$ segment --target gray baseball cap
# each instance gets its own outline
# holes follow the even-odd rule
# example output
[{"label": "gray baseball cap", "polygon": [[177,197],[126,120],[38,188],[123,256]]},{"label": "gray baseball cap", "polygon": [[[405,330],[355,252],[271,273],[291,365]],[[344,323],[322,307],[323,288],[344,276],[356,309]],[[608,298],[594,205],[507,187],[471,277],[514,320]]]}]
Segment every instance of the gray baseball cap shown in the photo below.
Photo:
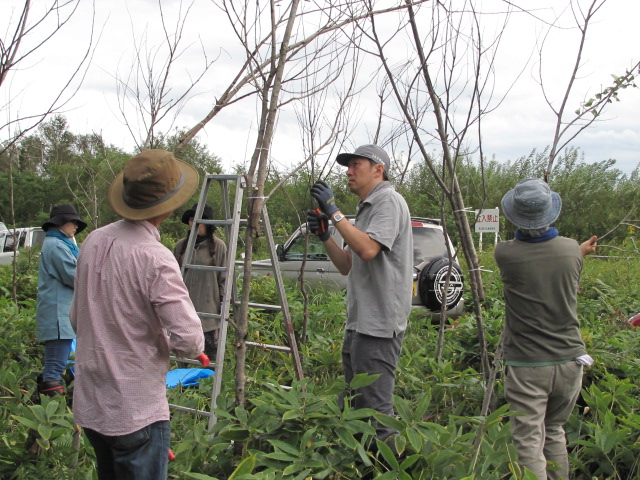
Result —
[{"label": "gray baseball cap", "polygon": [[342,153],[336,156],[337,163],[344,166],[348,166],[349,161],[354,158],[365,158],[370,160],[385,167],[385,172],[389,173],[390,165],[390,159],[386,152],[383,149],[376,145],[369,144],[360,146],[352,153]]}]

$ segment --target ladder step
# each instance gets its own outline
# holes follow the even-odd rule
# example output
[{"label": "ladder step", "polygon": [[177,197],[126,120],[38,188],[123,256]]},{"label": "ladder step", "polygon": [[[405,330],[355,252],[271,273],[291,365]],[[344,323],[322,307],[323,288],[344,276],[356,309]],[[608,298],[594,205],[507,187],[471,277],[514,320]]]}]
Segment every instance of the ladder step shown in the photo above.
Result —
[{"label": "ladder step", "polygon": [[199,219],[201,220],[196,220],[196,223],[201,224],[208,225],[225,226],[229,226],[233,225],[234,221],[233,219],[223,220],[219,220]]},{"label": "ladder step", "polygon": [[203,265],[185,264],[184,267],[186,269],[196,270],[207,271],[226,272],[228,268],[219,266]]},{"label": "ladder step", "polygon": [[244,185],[245,182],[243,178],[239,178],[239,176],[237,175],[231,174],[227,175],[221,174],[206,174],[206,179],[213,179],[221,181],[239,181]]},{"label": "ladder step", "polygon": [[[250,302],[249,301],[248,306],[252,308],[256,308],[266,310],[282,311],[282,306],[278,305],[274,305],[255,303]],[[240,301],[236,301],[234,305],[238,306],[242,303]]]},{"label": "ladder step", "polygon": [[223,315],[219,314],[211,313],[200,312],[196,312],[200,318],[206,318],[221,319]]},{"label": "ladder step", "polygon": [[[185,358],[177,357],[172,355],[171,357],[170,355],[170,360],[182,363],[201,366],[202,368],[202,364],[197,360],[189,358]],[[211,361],[210,365],[216,366],[215,365],[215,359],[211,359]]]},{"label": "ladder step", "polygon": [[169,407],[174,409],[177,410],[192,413],[196,413],[202,415],[206,417],[210,417],[212,416],[211,412],[209,412],[192,408],[182,406],[173,404],[169,404]]},{"label": "ladder step", "polygon": [[293,389],[293,387],[292,386],[282,385],[277,385],[270,382],[267,382],[267,385],[276,386],[278,386],[283,389],[288,391]]},{"label": "ladder step", "polygon": [[252,342],[248,342],[248,341],[244,343],[248,346],[257,347],[274,350],[286,352],[291,352],[291,348],[286,346],[271,345],[262,343]]}]

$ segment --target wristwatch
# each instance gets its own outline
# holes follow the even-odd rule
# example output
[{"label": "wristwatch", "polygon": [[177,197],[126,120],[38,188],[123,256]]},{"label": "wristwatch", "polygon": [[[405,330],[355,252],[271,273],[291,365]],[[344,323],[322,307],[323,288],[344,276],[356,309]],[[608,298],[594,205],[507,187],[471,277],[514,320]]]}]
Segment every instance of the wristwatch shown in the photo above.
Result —
[{"label": "wristwatch", "polygon": [[341,213],[337,213],[332,217],[332,221],[334,225],[335,225],[345,217],[346,216]]}]

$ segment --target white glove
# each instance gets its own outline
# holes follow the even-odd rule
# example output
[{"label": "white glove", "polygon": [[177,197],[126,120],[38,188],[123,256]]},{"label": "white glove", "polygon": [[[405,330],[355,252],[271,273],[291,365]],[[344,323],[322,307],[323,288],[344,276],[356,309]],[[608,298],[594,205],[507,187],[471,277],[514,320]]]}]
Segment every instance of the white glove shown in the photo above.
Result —
[{"label": "white glove", "polygon": [[591,366],[595,363],[593,359],[590,355],[586,354],[575,358],[575,362],[579,365],[586,366]]}]

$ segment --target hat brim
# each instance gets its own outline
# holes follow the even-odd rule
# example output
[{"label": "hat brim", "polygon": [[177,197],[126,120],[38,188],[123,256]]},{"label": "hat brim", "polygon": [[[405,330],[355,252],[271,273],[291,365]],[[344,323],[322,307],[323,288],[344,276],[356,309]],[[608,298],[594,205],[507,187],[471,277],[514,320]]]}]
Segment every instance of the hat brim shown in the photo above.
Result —
[{"label": "hat brim", "polygon": [[147,220],[168,213],[172,212],[181,206],[189,200],[195,192],[199,183],[199,174],[195,168],[182,160],[176,159],[179,167],[184,178],[184,183],[176,193],[164,202],[147,208],[132,208],[125,203],[123,195],[124,185],[123,180],[124,170],[117,175],[111,185],[109,191],[109,202],[113,210],[122,217],[131,220]]},{"label": "hat brim", "polygon": [[372,160],[371,159],[365,156],[352,154],[353,153],[342,153],[337,155],[336,160],[337,163],[343,166],[348,166],[349,161],[355,158],[366,158],[370,160]]},{"label": "hat brim", "polygon": [[551,191],[551,204],[544,213],[538,215],[529,217],[517,212],[515,205],[515,189],[507,192],[504,196],[501,203],[503,213],[510,222],[519,228],[531,230],[545,227],[554,223],[559,216],[562,206],[561,196],[555,192]]},{"label": "hat brim", "polygon": [[195,210],[193,209],[189,209],[184,212],[181,218],[182,223],[188,225],[189,221],[189,219],[194,217],[195,215]]},{"label": "hat brim", "polygon": [[[195,218],[195,216],[197,209],[197,204],[196,204],[182,214],[181,220],[184,224],[188,225],[191,218]],[[207,203],[203,209],[202,215],[202,219],[213,220],[213,210]]]},{"label": "hat brim", "polygon": [[52,227],[57,228],[69,222],[74,221],[78,226],[78,227],[75,233],[78,234],[84,230],[88,226],[78,215],[68,214],[61,214],[53,217],[46,222],[42,225],[42,229],[45,231]]},{"label": "hat brim", "polygon": [[373,158],[365,154],[341,153],[336,156],[336,162],[341,165],[347,167],[349,166],[349,161],[353,159],[363,158],[368,160],[378,165],[383,165],[385,168],[385,172],[387,169],[387,164],[379,162],[376,158]]}]

